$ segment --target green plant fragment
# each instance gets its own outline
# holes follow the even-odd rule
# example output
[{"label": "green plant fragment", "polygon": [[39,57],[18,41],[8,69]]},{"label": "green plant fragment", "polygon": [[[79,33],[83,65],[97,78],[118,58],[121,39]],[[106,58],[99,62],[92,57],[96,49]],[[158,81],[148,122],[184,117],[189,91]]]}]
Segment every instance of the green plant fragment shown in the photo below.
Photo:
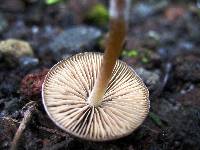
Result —
[{"label": "green plant fragment", "polygon": [[159,116],[152,112],[151,113],[150,111],[149,116],[153,122],[157,125],[161,127],[163,126],[163,124]]},{"label": "green plant fragment", "polygon": [[137,57],[139,54],[137,50],[132,50],[128,52],[128,56],[131,57]]},{"label": "green plant fragment", "polygon": [[64,0],[45,0],[45,2],[47,5],[51,5],[56,4]]},{"label": "green plant fragment", "polygon": [[102,4],[96,4],[96,5],[92,7],[89,11],[87,15],[88,20],[89,20],[99,25],[104,25],[108,23],[109,17],[109,13],[106,7]]}]

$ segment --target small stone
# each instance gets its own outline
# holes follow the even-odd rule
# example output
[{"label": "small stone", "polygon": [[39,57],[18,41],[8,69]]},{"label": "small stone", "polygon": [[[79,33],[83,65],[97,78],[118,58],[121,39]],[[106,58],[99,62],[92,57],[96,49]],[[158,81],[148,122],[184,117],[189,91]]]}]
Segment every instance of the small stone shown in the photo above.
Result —
[{"label": "small stone", "polygon": [[151,49],[156,49],[159,45],[160,41],[160,37],[159,33],[153,30],[149,30],[144,38],[143,45],[148,48]]},{"label": "small stone", "polygon": [[192,53],[188,53],[190,54],[185,54],[177,56],[174,63],[175,69],[175,75],[176,77],[186,81],[191,81],[195,82],[200,81],[200,54],[198,53],[196,54]]},{"label": "small stone", "polygon": [[158,83],[159,83],[160,79],[160,73],[157,71],[150,71],[143,68],[136,68],[135,71],[142,79],[147,86],[149,90],[155,90]]},{"label": "small stone", "polygon": [[171,6],[167,8],[165,12],[165,16],[167,19],[167,20],[171,21],[175,21],[179,18],[183,16],[185,13],[185,11],[183,7],[179,6]]},{"label": "small stone", "polygon": [[39,27],[37,26],[33,26],[31,29],[31,30],[33,34],[37,34],[39,31]]},{"label": "small stone", "polygon": [[192,42],[186,41],[180,41],[178,44],[178,48],[185,51],[190,51],[194,49],[194,44]]},{"label": "small stone", "polygon": [[33,51],[31,47],[27,42],[19,40],[13,39],[7,39],[9,40],[1,41],[0,42],[0,59],[2,60],[10,66],[14,66],[19,62],[19,58],[25,56],[33,56]]},{"label": "small stone", "polygon": [[136,14],[140,17],[146,17],[150,15],[152,15],[153,11],[153,6],[143,3],[140,3],[136,5],[134,10]]},{"label": "small stone", "polygon": [[40,71],[35,73],[31,73],[27,75],[23,78],[21,82],[21,86],[20,88],[21,94],[22,94],[27,97],[39,96],[41,93],[43,81],[44,81],[45,77],[49,70],[48,69],[44,69]]},{"label": "small stone", "polygon": [[3,33],[8,26],[8,24],[4,17],[0,14],[0,33]]},{"label": "small stone", "polygon": [[13,55],[17,57],[26,56],[31,56],[33,55],[33,51],[30,45],[28,45],[30,44],[26,42],[21,40],[11,39],[7,39],[9,40],[1,41],[0,42],[0,53],[11,55]]},{"label": "small stone", "polygon": [[160,36],[159,33],[155,32],[157,31],[151,30],[149,31],[148,31],[147,35],[149,38],[153,38],[154,40],[159,41],[160,40]]},{"label": "small stone", "polygon": [[39,62],[38,58],[25,56],[26,57],[21,57],[19,60],[20,67],[26,70],[28,70],[38,65],[39,63]]},{"label": "small stone", "polygon": [[5,110],[1,112],[0,113],[0,118],[5,117],[7,115]]},{"label": "small stone", "polygon": [[168,4],[168,2],[166,1],[161,1],[158,3],[147,3],[141,2],[135,5],[132,9],[131,16],[134,16],[132,17],[131,17],[131,21],[135,23],[142,21],[158,12],[163,10]]},{"label": "small stone", "polygon": [[66,30],[55,38],[55,40],[49,45],[50,49],[50,50],[57,59],[63,58],[62,57],[62,55],[71,54],[73,54],[81,51],[81,49],[85,49],[90,48],[95,45],[94,44],[94,43],[102,34],[100,30],[96,28],[87,26],[78,26]]}]

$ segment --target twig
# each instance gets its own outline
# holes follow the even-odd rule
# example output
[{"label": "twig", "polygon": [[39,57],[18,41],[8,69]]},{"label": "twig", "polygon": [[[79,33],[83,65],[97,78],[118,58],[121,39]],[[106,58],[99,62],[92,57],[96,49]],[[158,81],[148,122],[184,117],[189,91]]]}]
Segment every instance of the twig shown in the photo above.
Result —
[{"label": "twig", "polygon": [[26,108],[27,106],[27,109],[24,113],[24,117],[21,122],[19,127],[15,135],[11,145],[11,150],[16,150],[18,145],[19,140],[22,134],[29,122],[32,116],[36,109],[36,102],[30,101],[32,102],[27,103],[23,108]]},{"label": "twig", "polygon": [[160,96],[162,93],[168,81],[170,72],[171,72],[172,66],[173,65],[169,62],[167,62],[164,67],[164,73],[161,83],[159,84],[157,88],[151,96],[151,99],[153,99]]}]

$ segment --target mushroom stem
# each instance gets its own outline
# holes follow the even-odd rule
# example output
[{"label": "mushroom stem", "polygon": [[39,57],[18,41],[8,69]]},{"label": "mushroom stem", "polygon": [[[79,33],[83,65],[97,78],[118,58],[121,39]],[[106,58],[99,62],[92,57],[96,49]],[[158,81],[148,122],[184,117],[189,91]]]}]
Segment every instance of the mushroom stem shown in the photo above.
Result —
[{"label": "mushroom stem", "polygon": [[130,0],[111,0],[110,3],[110,8],[109,12],[110,16],[110,29],[107,42],[106,44],[106,48],[104,53],[103,60],[100,70],[97,76],[97,79],[95,83],[92,91],[90,95],[89,96],[88,101],[89,105],[94,106],[96,107],[100,105],[103,99],[103,97],[106,91],[106,89],[111,78],[113,69],[118,58],[120,56],[126,33],[126,22],[128,14],[128,8]]}]

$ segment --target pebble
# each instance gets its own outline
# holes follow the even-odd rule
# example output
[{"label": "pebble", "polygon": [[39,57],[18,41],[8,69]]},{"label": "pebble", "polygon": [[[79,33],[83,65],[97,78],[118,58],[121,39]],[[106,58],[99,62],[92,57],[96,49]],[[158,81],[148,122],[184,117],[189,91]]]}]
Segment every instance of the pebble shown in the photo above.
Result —
[{"label": "pebble", "polygon": [[83,48],[85,50],[95,44],[95,42],[102,34],[100,30],[96,28],[87,26],[77,26],[66,30],[56,37],[54,41],[51,42],[49,46],[50,48],[50,50],[56,58],[57,59],[63,58],[61,57],[63,56],[61,55],[72,54],[79,52],[83,52]]},{"label": "pebble", "polygon": [[4,111],[0,112],[0,118],[7,116],[6,115],[5,109]]},{"label": "pebble", "polygon": [[147,86],[149,90],[155,90],[157,86],[158,82],[159,84],[160,78],[160,72],[156,70],[157,71],[150,71],[145,69],[141,67],[140,68],[136,68],[135,71],[142,79]]},{"label": "pebble", "polygon": [[149,17],[160,11],[162,11],[168,4],[168,2],[164,0],[165,1],[161,1],[156,3],[147,3],[141,2],[136,4],[132,9],[131,16],[134,16],[132,17],[131,18],[131,22],[137,23],[144,20]]},{"label": "pebble", "polygon": [[193,50],[194,48],[194,44],[192,42],[186,41],[180,41],[178,44],[178,48],[182,50],[189,51]]},{"label": "pebble", "polygon": [[134,11],[139,17],[146,17],[152,14],[153,12],[153,6],[143,3],[140,3],[136,5],[135,4]]},{"label": "pebble", "polygon": [[185,14],[185,9],[183,7],[176,5],[178,6],[175,5],[173,6],[169,6],[165,11],[165,16],[167,20],[171,21],[175,21],[181,17]]},{"label": "pebble", "polygon": [[33,55],[33,51],[31,47],[28,42],[26,42],[21,40],[11,39],[7,39],[9,40],[1,41],[0,42],[0,53],[12,55],[17,57],[26,56],[31,56]]},{"label": "pebble", "polygon": [[159,33],[155,32],[157,31],[151,30],[149,32],[148,30],[147,36],[150,38],[152,38],[157,41],[161,38],[160,37]]},{"label": "pebble", "polygon": [[28,70],[34,68],[32,67],[36,67],[39,63],[39,62],[38,58],[25,56],[23,58],[22,56],[19,60],[20,67],[24,69],[24,70]]},{"label": "pebble", "polygon": [[26,42],[21,40],[11,39],[7,39],[9,40],[0,41],[0,59],[4,61],[2,62],[6,64],[9,66],[15,66],[19,63],[19,59],[22,57],[29,56],[29,57],[33,57],[33,51],[31,47],[28,42]]},{"label": "pebble", "polygon": [[39,31],[39,27],[34,25],[35,26],[32,26],[31,30],[33,34],[37,34]]},{"label": "pebble", "polygon": [[36,100],[38,96],[41,96],[42,85],[44,81],[45,77],[49,70],[48,69],[44,69],[42,70],[41,70],[37,72],[28,74],[23,78],[21,82],[20,91],[21,95],[23,95],[29,98],[36,98]]}]

